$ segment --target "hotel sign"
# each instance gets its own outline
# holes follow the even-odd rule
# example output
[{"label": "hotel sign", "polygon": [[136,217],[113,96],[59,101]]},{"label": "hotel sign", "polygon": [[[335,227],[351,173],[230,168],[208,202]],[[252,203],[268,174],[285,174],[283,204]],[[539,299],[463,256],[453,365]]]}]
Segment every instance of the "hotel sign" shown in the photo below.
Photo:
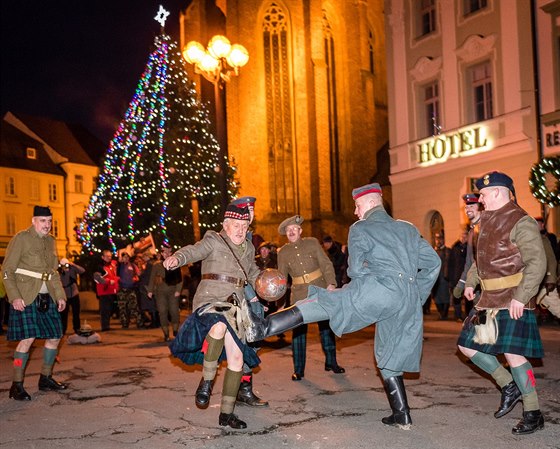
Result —
[{"label": "hotel sign", "polygon": [[490,139],[487,135],[487,128],[482,126],[472,128],[468,128],[452,134],[443,134],[434,136],[417,144],[417,161],[420,166],[427,166],[447,161],[450,158],[454,158],[473,155],[491,149]]}]

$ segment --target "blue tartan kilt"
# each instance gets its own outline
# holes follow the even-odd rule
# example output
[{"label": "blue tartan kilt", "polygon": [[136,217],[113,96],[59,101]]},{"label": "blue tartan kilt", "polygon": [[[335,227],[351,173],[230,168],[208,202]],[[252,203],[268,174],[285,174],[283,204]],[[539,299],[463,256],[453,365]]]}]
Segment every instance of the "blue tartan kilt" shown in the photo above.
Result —
[{"label": "blue tartan kilt", "polygon": [[[203,364],[204,359],[204,355],[201,351],[203,344],[208,333],[213,325],[219,322],[226,324],[228,330],[235,342],[242,352],[244,361],[248,366],[252,368],[260,364],[260,359],[253,348],[244,343],[240,340],[231,326],[223,315],[216,313],[207,313],[200,315],[199,313],[202,307],[196,310],[182,324],[175,338],[171,343],[169,347],[172,355],[178,358],[184,363],[188,365]],[[221,362],[226,359],[226,353],[224,348],[218,362]]]},{"label": "blue tartan kilt", "polygon": [[499,311],[496,317],[498,328],[498,336],[497,341],[494,345],[486,344],[477,344],[473,340],[475,334],[474,325],[466,325],[476,312],[474,308],[470,313],[466,320],[458,340],[458,345],[485,353],[495,355],[507,353],[521,355],[530,358],[541,358],[545,355],[534,311],[530,310],[524,310],[522,317],[517,320],[510,319],[509,310],[505,309]]},{"label": "blue tartan kilt", "polygon": [[37,300],[26,306],[23,311],[17,311],[10,305],[10,309],[7,336],[7,341],[19,341],[30,338],[49,339],[61,339],[63,334],[60,315],[57,303],[51,300],[47,312],[42,312],[37,309]]}]

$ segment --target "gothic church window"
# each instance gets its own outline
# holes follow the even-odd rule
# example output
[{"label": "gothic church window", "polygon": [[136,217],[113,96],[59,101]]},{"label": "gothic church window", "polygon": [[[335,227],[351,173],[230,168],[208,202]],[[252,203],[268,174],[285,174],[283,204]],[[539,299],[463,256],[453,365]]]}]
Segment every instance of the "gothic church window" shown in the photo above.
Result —
[{"label": "gothic church window", "polygon": [[271,2],[265,11],[262,25],[265,73],[266,105],[267,139],[269,187],[271,209],[277,213],[294,213],[296,209],[295,183],[294,168],[294,141],[292,120],[293,114],[292,96],[291,87],[293,80],[291,69],[291,52],[290,46],[291,32],[286,13],[277,2]]},{"label": "gothic church window", "polygon": [[340,169],[338,122],[338,109],[337,100],[336,77],[335,42],[332,28],[325,11],[323,11],[323,32],[325,61],[326,63],[328,110],[329,136],[330,165],[331,187],[331,205],[332,211],[341,211],[341,206]]}]

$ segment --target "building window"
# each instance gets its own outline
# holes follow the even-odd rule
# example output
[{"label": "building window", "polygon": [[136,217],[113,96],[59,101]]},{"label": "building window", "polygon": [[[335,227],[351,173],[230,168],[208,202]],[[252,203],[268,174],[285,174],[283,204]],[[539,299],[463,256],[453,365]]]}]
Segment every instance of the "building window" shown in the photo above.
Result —
[{"label": "building window", "polygon": [[35,148],[29,147],[26,150],[26,155],[28,159],[33,159],[33,160],[37,159],[37,152]]},{"label": "building window", "polygon": [[58,220],[53,220],[52,223],[52,233],[55,238],[58,238],[59,236],[59,225]]},{"label": "building window", "polygon": [[442,216],[439,211],[434,211],[430,218],[430,228],[431,240],[432,246],[435,246],[435,235],[440,234],[444,239],[445,235],[444,226],[444,221]]},{"label": "building window", "polygon": [[339,143],[338,126],[338,112],[337,93],[336,72],[335,49],[335,43],[332,28],[324,10],[323,13],[323,29],[324,51],[326,66],[328,109],[329,137],[330,161],[331,191],[331,205],[332,211],[341,211],[340,167]]},{"label": "building window", "polygon": [[57,185],[53,183],[49,183],[49,201],[54,202],[58,201]]},{"label": "building window", "polygon": [[472,119],[476,122],[487,120],[493,117],[492,83],[491,70],[489,61],[472,67],[469,71],[469,77],[471,84],[473,114]]},{"label": "building window", "polygon": [[278,3],[272,1],[265,11],[262,24],[263,32],[263,39],[265,82],[268,159],[268,174],[271,209],[277,213],[294,213],[296,209],[296,194],[294,168],[295,164],[293,126],[293,105],[291,88],[293,81],[291,70],[290,27],[285,13]]},{"label": "building window", "polygon": [[6,214],[6,234],[9,235],[15,235],[16,233],[16,218],[15,214]]},{"label": "building window", "polygon": [[371,74],[375,74],[375,60],[374,43],[375,45],[374,39],[374,35],[372,31],[370,29],[368,37],[368,53],[369,71]]},{"label": "building window", "polygon": [[83,193],[84,189],[84,179],[82,175],[75,175],[75,179],[74,177],[75,183],[75,193]]},{"label": "building window", "polygon": [[487,7],[487,0],[463,0],[463,9],[464,15],[468,15],[478,11]]},{"label": "building window", "polygon": [[439,135],[441,131],[441,126],[439,106],[439,86],[437,81],[423,87],[424,114],[425,114],[422,121],[425,123],[425,127],[424,131],[426,136],[435,135]]},{"label": "building window", "polygon": [[39,180],[35,179],[31,179],[30,182],[30,199],[33,200],[39,200],[40,198],[40,185]]},{"label": "building window", "polygon": [[417,35],[420,37],[427,35],[436,31],[436,0],[421,0],[419,1],[414,1],[418,8],[417,13]]},{"label": "building window", "polygon": [[5,179],[5,192],[6,196],[8,196],[12,197],[16,196],[16,182],[15,177],[9,176],[8,175]]}]

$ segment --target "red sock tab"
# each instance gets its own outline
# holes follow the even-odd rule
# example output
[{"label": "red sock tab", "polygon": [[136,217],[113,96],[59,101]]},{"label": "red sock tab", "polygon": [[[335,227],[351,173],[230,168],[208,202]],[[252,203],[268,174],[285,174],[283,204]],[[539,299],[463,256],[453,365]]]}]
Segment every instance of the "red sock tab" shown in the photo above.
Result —
[{"label": "red sock tab", "polygon": [[251,380],[251,375],[243,375],[241,378],[241,382],[250,382]]},{"label": "red sock tab", "polygon": [[204,354],[206,354],[209,345],[207,340],[204,340],[201,351]]},{"label": "red sock tab", "polygon": [[21,359],[16,359],[18,358],[14,359],[13,364],[14,367],[21,368],[23,365],[23,360]]},{"label": "red sock tab", "polygon": [[526,371],[526,373],[528,378],[526,388],[530,383],[533,388],[537,387],[536,386],[536,381],[533,370],[531,369],[530,369]]}]

